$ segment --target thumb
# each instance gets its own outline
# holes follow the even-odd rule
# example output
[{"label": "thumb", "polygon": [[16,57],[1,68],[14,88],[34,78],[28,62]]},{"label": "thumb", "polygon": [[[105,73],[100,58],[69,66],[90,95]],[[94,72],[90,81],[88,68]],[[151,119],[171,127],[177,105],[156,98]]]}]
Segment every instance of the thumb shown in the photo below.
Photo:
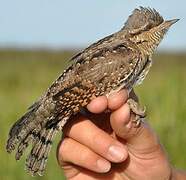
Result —
[{"label": "thumb", "polygon": [[152,150],[155,148],[160,147],[160,144],[158,139],[156,135],[145,120],[141,121],[140,127],[139,125],[137,128],[133,122],[135,115],[131,113],[130,114],[130,109],[128,105],[129,104],[124,104],[123,106],[116,110],[111,114],[111,116],[110,120],[112,128],[117,136],[125,141],[131,148],[136,150],[143,151],[143,152],[147,150],[147,151]]}]

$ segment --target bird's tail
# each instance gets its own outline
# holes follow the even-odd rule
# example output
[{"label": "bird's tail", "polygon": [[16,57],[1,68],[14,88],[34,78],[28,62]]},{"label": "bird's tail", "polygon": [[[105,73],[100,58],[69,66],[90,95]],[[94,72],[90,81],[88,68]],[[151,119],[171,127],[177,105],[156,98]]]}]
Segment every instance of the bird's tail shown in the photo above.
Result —
[{"label": "bird's tail", "polygon": [[11,153],[16,147],[18,144],[16,155],[15,157],[18,161],[22,155],[24,150],[28,147],[29,143],[31,143],[35,137],[36,132],[37,132],[42,128],[41,126],[41,122],[37,120],[39,119],[43,119],[40,117],[38,117],[38,111],[40,107],[40,101],[37,101],[37,102],[33,104],[23,116],[14,124],[10,130],[9,135],[6,146],[7,152]]},{"label": "bird's tail", "polygon": [[[9,136],[6,147],[7,151],[7,152],[11,153],[15,148],[18,143],[20,144],[23,143],[25,144],[25,147],[31,139],[32,135],[32,129],[34,128],[32,123],[35,117],[35,113],[37,109],[35,108],[31,108],[33,109],[29,109],[29,111],[23,116],[14,124],[10,130],[9,135]],[[21,152],[23,147],[19,147],[18,145],[18,148],[21,154]]]},{"label": "bird's tail", "polygon": [[[32,149],[26,161],[26,168],[28,172],[32,175],[39,174],[41,176],[45,168],[49,152],[50,152],[52,141],[57,132],[62,129],[68,118],[69,117],[63,119],[62,121],[56,120],[56,117],[50,116],[49,110],[48,112],[47,109],[43,109],[42,105],[35,105],[30,108],[29,108],[28,112],[15,123],[12,127],[9,133],[9,137],[7,143],[7,147],[6,145],[7,152],[11,153],[16,147],[17,145],[17,151],[15,156],[16,160],[19,160],[22,155],[24,151],[28,146],[30,144],[32,144]],[[56,122],[54,123],[49,123],[51,122]]]},{"label": "bird's tail", "polygon": [[36,174],[42,175],[43,173],[47,162],[48,156],[49,153],[52,145],[52,141],[57,132],[57,130],[54,126],[54,128],[48,129],[45,128],[41,131],[34,135],[35,137],[32,148],[31,152],[26,161],[26,168],[29,173],[34,176]]}]

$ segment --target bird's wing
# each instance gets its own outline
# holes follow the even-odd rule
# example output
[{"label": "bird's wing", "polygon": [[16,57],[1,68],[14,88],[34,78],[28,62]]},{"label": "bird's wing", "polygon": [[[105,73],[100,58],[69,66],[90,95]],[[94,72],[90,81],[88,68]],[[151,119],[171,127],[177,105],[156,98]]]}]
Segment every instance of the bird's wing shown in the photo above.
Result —
[{"label": "bird's wing", "polygon": [[72,66],[53,84],[49,90],[49,92],[52,92],[52,98],[55,103],[55,117],[50,122],[46,122],[48,127],[52,127],[57,125],[59,121],[76,113],[80,111],[82,107],[85,107],[94,97],[109,93],[111,91],[116,89],[120,86],[127,88],[133,86],[133,81],[140,59],[140,53],[135,48],[131,48],[127,42],[123,42],[111,46],[96,50],[96,52],[91,54],[91,58],[87,60],[86,54],[81,54],[82,57],[75,60]]},{"label": "bird's wing", "polygon": [[78,75],[83,77],[83,79],[88,79],[89,81],[93,81],[97,84],[98,82],[102,83],[106,83],[108,82],[116,84],[121,84],[117,81],[124,82],[130,82],[130,78],[131,80],[134,75],[137,75],[138,71],[140,70],[138,65],[141,59],[141,55],[137,48],[132,44],[128,42],[122,42],[118,41],[117,43],[114,43],[109,46],[105,46],[104,48],[98,49],[94,52],[90,50],[88,51],[93,53],[89,53],[86,52],[81,54],[81,58],[79,55],[78,59],[75,59],[75,65],[74,63],[75,70]]}]

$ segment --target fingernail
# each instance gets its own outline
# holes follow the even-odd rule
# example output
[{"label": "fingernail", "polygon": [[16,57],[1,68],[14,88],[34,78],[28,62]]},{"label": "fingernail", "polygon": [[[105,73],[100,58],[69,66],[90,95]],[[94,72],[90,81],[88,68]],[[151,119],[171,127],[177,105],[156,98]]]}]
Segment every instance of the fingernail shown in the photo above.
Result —
[{"label": "fingernail", "polygon": [[108,172],[110,170],[111,166],[111,164],[107,161],[103,159],[98,159],[97,162],[97,166],[101,172]]},{"label": "fingernail", "polygon": [[114,146],[110,146],[109,151],[108,150],[109,155],[112,159],[114,161],[119,162],[123,160],[125,156],[126,152],[125,152],[124,148],[123,148],[119,146],[113,145]]}]

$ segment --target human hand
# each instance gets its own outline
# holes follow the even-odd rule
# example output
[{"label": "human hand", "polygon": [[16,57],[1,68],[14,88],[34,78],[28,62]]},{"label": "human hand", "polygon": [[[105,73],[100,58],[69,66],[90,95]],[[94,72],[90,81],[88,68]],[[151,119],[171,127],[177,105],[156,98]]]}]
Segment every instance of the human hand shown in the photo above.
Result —
[{"label": "human hand", "polygon": [[[134,117],[130,112],[128,104],[126,102],[128,98],[126,91],[122,90],[116,94],[109,96],[108,99],[104,96],[94,99],[87,107],[90,112],[97,114],[95,117],[91,117],[91,121],[88,117],[81,116],[66,127],[63,140],[59,143],[57,154],[59,164],[62,167],[67,178],[73,180],[80,180],[84,179],[89,180],[99,179],[112,180],[126,180],[130,179],[139,180],[168,180],[171,176],[171,166],[165,153],[156,135],[146,122],[142,122],[138,128],[131,122]],[[108,114],[103,113],[108,107],[112,112]]]}]

